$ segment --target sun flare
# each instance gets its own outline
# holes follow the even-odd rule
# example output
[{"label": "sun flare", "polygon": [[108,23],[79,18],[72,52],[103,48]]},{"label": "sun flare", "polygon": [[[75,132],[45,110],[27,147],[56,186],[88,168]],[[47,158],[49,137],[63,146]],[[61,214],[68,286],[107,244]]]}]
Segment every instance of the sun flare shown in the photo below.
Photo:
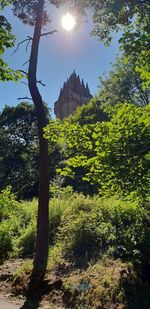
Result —
[{"label": "sun flare", "polygon": [[62,26],[65,30],[69,31],[73,30],[76,24],[76,22],[75,17],[68,12],[67,14],[62,16],[62,18],[61,22]]}]

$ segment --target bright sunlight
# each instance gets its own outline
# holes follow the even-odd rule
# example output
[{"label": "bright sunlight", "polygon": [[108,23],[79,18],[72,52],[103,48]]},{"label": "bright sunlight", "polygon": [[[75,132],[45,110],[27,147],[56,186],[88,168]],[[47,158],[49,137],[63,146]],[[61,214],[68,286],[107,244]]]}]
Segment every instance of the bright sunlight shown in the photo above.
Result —
[{"label": "bright sunlight", "polygon": [[74,28],[76,24],[76,22],[75,17],[68,12],[67,14],[62,16],[62,18],[61,23],[63,28],[68,31],[72,31]]}]

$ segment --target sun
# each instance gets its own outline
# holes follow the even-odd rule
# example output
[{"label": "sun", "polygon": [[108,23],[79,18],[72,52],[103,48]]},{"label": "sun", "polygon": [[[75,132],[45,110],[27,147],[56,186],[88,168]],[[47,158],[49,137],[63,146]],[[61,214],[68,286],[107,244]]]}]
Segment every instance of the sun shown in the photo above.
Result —
[{"label": "sun", "polygon": [[62,18],[61,23],[63,28],[68,31],[72,31],[75,27],[76,23],[75,17],[68,12],[67,14],[62,16]]}]

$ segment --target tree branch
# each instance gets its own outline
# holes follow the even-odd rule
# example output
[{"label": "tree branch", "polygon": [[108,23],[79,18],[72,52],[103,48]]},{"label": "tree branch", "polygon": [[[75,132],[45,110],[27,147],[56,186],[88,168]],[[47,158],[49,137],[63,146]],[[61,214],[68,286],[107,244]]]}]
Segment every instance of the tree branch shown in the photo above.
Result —
[{"label": "tree branch", "polygon": [[26,75],[27,77],[28,75],[28,73],[22,70],[20,70],[18,71]]},{"label": "tree branch", "polygon": [[33,37],[27,36],[27,38],[17,44],[17,46],[15,50],[12,54],[13,56],[19,49],[20,45],[21,45],[26,42],[27,42],[26,49],[27,52],[28,46],[30,42],[30,41],[34,40],[31,38]]},{"label": "tree branch", "polygon": [[39,81],[35,81],[45,87],[47,85],[40,80]]},{"label": "tree branch", "polygon": [[29,85],[25,82],[21,81],[21,83],[26,85],[27,86]]},{"label": "tree branch", "polygon": [[20,97],[16,100],[32,100],[32,98],[30,98],[26,96],[27,97]]},{"label": "tree branch", "polygon": [[49,35],[54,35],[52,34],[57,33],[57,30],[52,30],[54,31],[46,32],[41,34],[41,37]]},{"label": "tree branch", "polygon": [[[44,87],[47,85],[41,81],[43,80],[36,80],[36,82],[40,84]],[[20,70],[18,71],[26,75],[26,77],[28,77],[28,73],[27,72],[23,70]],[[23,83],[27,85],[25,82],[21,82]]]},{"label": "tree branch", "polygon": [[29,64],[29,60],[28,60],[22,65],[25,66],[28,62]]}]

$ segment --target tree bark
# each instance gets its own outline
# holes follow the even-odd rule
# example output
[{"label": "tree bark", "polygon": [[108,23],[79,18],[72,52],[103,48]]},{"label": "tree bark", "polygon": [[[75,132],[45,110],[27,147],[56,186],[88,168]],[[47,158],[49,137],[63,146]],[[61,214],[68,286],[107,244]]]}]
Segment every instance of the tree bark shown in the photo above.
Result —
[{"label": "tree bark", "polygon": [[48,163],[48,144],[47,140],[43,136],[43,129],[48,123],[46,110],[42,100],[42,98],[37,86],[37,80],[36,76],[37,72],[38,54],[41,35],[43,14],[44,4],[44,0],[39,0],[38,8],[36,16],[36,20],[35,24],[30,57],[29,65],[28,78],[28,83],[31,96],[35,106],[37,117],[38,132],[39,144],[39,190],[38,211],[37,230],[35,255],[32,276],[32,285],[36,284],[36,286],[42,282],[44,278],[47,266],[48,250],[48,219],[49,191],[49,186]]}]

